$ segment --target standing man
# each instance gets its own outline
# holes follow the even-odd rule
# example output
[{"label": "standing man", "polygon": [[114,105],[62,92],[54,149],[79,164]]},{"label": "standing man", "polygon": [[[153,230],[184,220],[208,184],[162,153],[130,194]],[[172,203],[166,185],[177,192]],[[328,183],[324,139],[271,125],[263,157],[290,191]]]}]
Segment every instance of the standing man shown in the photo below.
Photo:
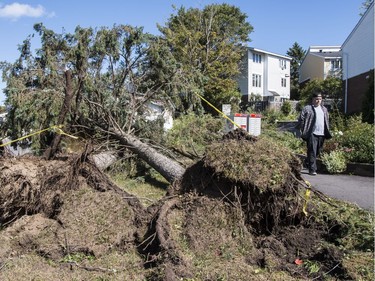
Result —
[{"label": "standing man", "polygon": [[307,105],[303,108],[299,117],[299,127],[301,131],[301,138],[306,141],[307,147],[307,153],[306,164],[310,175],[316,175],[317,168],[316,161],[317,156],[319,155],[324,143],[324,140],[332,138],[331,134],[329,130],[329,116],[327,108],[322,105],[322,94],[319,92],[314,92],[312,100],[312,104]]}]

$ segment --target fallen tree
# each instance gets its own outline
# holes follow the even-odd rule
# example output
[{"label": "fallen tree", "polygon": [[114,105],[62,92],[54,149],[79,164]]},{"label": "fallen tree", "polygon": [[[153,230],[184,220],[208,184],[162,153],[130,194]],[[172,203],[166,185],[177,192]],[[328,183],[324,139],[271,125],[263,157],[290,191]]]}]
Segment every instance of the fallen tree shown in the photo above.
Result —
[{"label": "fallen tree", "polygon": [[[4,266],[0,267],[2,277],[6,280],[17,274],[17,280],[42,279],[46,280],[99,279],[124,280],[177,280],[186,279],[209,280],[283,280],[300,281],[308,279],[345,280],[373,280],[373,215],[347,203],[335,201],[318,192],[301,180],[299,160],[283,148],[265,140],[251,137],[240,132],[210,145],[203,159],[186,169],[182,176],[170,186],[168,193],[146,209],[136,197],[118,187],[89,160],[90,149],[76,155],[61,155],[50,161],[36,157],[12,158],[0,158],[0,260]],[[310,197],[306,199],[306,189],[311,191]]]},{"label": "fallen tree", "polygon": [[118,140],[121,145],[125,145],[129,149],[135,153],[148,164],[162,175],[168,182],[172,183],[176,180],[180,179],[185,172],[185,168],[181,166],[178,162],[171,159],[160,153],[154,149],[150,146],[142,142],[134,136],[127,134],[118,128],[112,131],[114,138]]}]

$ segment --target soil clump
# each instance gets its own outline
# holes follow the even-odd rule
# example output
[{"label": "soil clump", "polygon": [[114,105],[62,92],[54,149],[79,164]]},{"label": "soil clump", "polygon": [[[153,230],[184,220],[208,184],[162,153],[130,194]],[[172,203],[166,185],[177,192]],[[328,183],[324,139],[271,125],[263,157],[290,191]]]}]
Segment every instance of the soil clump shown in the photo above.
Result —
[{"label": "soil clump", "polygon": [[143,206],[137,198],[117,186],[88,159],[87,153],[66,155],[47,161],[38,157],[0,158],[0,274],[2,280],[313,280],[355,280],[359,273],[345,265],[346,253],[338,241],[344,237],[347,226],[344,221],[333,219],[327,214],[322,217],[322,208],[337,208],[334,202],[308,185],[300,175],[301,161],[284,148],[265,139],[248,136],[241,130],[236,130],[224,136],[222,140],[207,147],[205,157],[188,168],[181,180],[172,184],[162,199],[148,207]]}]

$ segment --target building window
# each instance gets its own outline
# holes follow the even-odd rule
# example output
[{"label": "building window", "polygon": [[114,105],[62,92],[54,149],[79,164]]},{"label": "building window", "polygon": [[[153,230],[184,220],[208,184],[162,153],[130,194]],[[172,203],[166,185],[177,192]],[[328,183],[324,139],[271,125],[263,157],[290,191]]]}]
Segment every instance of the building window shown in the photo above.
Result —
[{"label": "building window", "polygon": [[280,59],[279,60],[279,65],[282,70],[286,69],[286,60]]},{"label": "building window", "polygon": [[256,63],[261,63],[262,61],[262,56],[259,54],[253,53],[253,62]]},{"label": "building window", "polygon": [[286,78],[281,78],[281,87],[286,87]]},{"label": "building window", "polygon": [[341,60],[337,59],[333,60],[331,60],[331,69],[332,71],[335,70],[341,69]]},{"label": "building window", "polygon": [[261,87],[261,75],[257,74],[253,74],[252,77],[252,86],[255,87]]}]

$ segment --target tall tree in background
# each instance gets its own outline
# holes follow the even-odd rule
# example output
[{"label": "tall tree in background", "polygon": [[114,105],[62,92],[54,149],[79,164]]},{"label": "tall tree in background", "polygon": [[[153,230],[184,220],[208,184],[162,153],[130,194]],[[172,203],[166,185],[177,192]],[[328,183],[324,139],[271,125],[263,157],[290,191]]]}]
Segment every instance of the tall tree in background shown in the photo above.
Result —
[{"label": "tall tree in background", "polygon": [[[171,16],[164,27],[159,26],[159,29],[162,34],[162,38],[169,47],[173,56],[180,66],[180,71],[185,79],[184,84],[188,86],[182,96],[186,101],[184,110],[195,109],[201,102],[194,93],[200,94],[216,107],[221,108],[222,103],[229,103],[238,104],[240,96],[236,78],[240,71],[240,62],[242,57],[245,53],[245,43],[249,41],[249,35],[253,29],[251,25],[246,21],[247,15],[240,12],[239,8],[225,4],[219,5],[215,4],[206,6],[203,10],[193,8],[187,9],[181,7],[176,14]],[[202,103],[207,112],[216,112],[204,102]]]},{"label": "tall tree in background", "polygon": [[291,48],[290,47],[286,54],[292,58],[291,63],[291,89],[290,98],[294,100],[298,100],[300,99],[300,95],[299,76],[299,68],[306,53],[306,52],[296,41]]}]

